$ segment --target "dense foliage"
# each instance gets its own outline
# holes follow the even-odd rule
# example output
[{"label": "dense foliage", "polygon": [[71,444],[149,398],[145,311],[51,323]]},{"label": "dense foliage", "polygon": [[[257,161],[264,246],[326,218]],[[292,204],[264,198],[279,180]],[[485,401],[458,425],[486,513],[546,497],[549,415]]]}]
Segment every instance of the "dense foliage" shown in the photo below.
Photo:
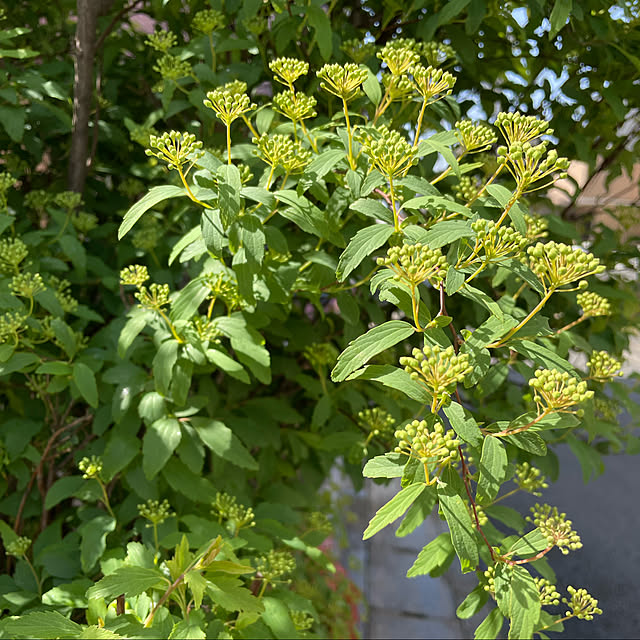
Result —
[{"label": "dense foliage", "polygon": [[[564,91],[578,95],[582,65],[599,56],[598,74],[634,59],[633,4],[613,19],[604,3],[530,3],[526,23],[513,7],[469,0],[396,7],[391,3],[362,5],[244,1],[219,5],[154,1],[129,4],[101,2],[94,65],[97,90],[92,103],[80,104],[80,55],[76,56],[75,107],[70,99],[75,72],[66,53],[88,10],[84,2],[43,5],[37,26],[29,3],[18,4],[4,23],[0,119],[7,135],[0,186],[0,374],[3,543],[7,554],[0,583],[1,633],[8,637],[344,637],[353,634],[357,593],[332,555],[333,506],[326,490],[330,470],[339,464],[358,488],[368,478],[402,478],[402,490],[370,520],[365,539],[405,514],[396,535],[409,535],[437,507],[451,530],[427,544],[408,575],[440,575],[458,556],[462,572],[476,571],[479,584],[457,610],[466,619],[496,601],[475,635],[496,638],[507,619],[511,638],[561,630],[566,617],[592,618],[601,611],[584,588],[558,594],[547,556],[556,546],[563,555],[582,546],[570,520],[548,504],[536,505],[527,518],[497,502],[519,489],[538,496],[558,472],[555,444],[568,442],[589,477],[602,469],[601,454],[638,450],[639,441],[616,420],[623,409],[638,415],[624,383],[614,381],[638,310],[634,287],[621,267],[637,267],[637,246],[602,226],[568,224],[542,196],[578,155],[596,170],[632,162],[633,128],[624,127],[636,74],[628,74],[598,98],[580,94],[582,110],[550,100],[541,106],[548,121],[531,115],[540,71],[568,68]],[[59,158],[76,158],[83,107],[87,126],[84,170],[66,171]],[[600,34],[581,59],[574,51],[588,35],[583,25]],[[491,122],[476,123],[467,114],[477,102]],[[627,225],[629,210],[614,212]]]}]

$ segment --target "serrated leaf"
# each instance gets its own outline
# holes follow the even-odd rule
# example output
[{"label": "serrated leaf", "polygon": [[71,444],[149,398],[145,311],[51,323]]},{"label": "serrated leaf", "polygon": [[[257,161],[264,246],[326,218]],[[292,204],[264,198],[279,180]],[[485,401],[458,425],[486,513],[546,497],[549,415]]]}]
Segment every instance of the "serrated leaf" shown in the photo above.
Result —
[{"label": "serrated leaf", "polygon": [[417,227],[412,226],[405,229],[405,234],[415,242],[419,242],[428,246],[433,249],[440,248],[464,237],[474,238],[475,234],[469,223],[459,220],[446,220],[437,223],[427,230]]},{"label": "serrated leaf", "polygon": [[88,599],[103,598],[109,603],[121,594],[130,597],[137,596],[151,588],[163,586],[168,588],[169,582],[163,575],[159,569],[128,566],[122,566],[112,573],[104,577],[87,591]]},{"label": "serrated leaf", "polygon": [[511,621],[508,636],[509,640],[527,640],[533,637],[533,631],[539,619],[541,608],[539,592],[533,578],[527,570],[516,565],[513,569],[510,582],[509,603],[509,616]]},{"label": "serrated leaf", "polygon": [[18,618],[5,620],[3,624],[3,630],[16,638],[40,638],[45,639],[68,638],[73,638],[78,637],[81,631],[82,627],[78,624],[72,621],[55,611],[42,611],[29,613]]},{"label": "serrated leaf", "polygon": [[362,473],[364,477],[371,478],[394,478],[403,476],[403,470],[407,460],[407,456],[399,453],[385,453],[387,454],[377,456],[371,459],[366,463]]},{"label": "serrated leaf", "polygon": [[395,534],[398,537],[403,537],[410,534],[421,525],[431,513],[437,500],[437,493],[434,486],[430,486],[423,491],[409,508],[405,516]]},{"label": "serrated leaf", "polygon": [[402,490],[387,503],[379,509],[371,520],[363,535],[363,540],[368,539],[403,515],[420,494],[426,489],[426,484],[418,483],[409,486]]},{"label": "serrated leaf", "polygon": [[529,532],[524,536],[520,538],[510,547],[509,552],[524,557],[528,557],[534,555],[547,548],[549,544],[547,540],[543,535],[540,529],[536,528]]},{"label": "serrated leaf", "polygon": [[97,408],[99,399],[95,376],[92,370],[86,365],[77,361],[73,366],[73,379],[82,396],[92,408]]},{"label": "serrated leaf", "polygon": [[439,535],[421,550],[413,564],[409,569],[406,576],[410,578],[416,576],[429,574],[450,563],[452,558],[455,554],[451,539],[451,535],[447,532]]},{"label": "serrated leaf", "polygon": [[445,283],[445,291],[448,296],[452,295],[460,289],[464,283],[465,279],[465,275],[461,272],[452,267],[448,267]]},{"label": "serrated leaf", "polygon": [[382,91],[380,83],[375,75],[368,67],[364,66],[367,72],[367,77],[363,83],[362,88],[365,94],[373,104],[377,107],[382,99]]},{"label": "serrated leaf", "polygon": [[394,227],[389,225],[377,224],[359,230],[351,240],[340,258],[336,272],[336,278],[341,282],[345,280],[361,263],[364,259],[372,254],[376,250],[385,244],[394,232]]},{"label": "serrated leaf", "polygon": [[556,0],[549,18],[550,25],[549,38],[550,39],[554,38],[565,26],[573,8],[573,0]]},{"label": "serrated leaf", "polygon": [[424,404],[431,401],[431,397],[424,387],[417,382],[411,379],[410,375],[402,369],[388,365],[368,365],[351,374],[347,378],[347,380],[368,380],[378,382],[387,387],[400,391],[410,398]]},{"label": "serrated leaf", "polygon": [[360,198],[360,199],[351,204],[349,208],[354,210],[372,219],[378,221],[378,220],[392,225],[394,221],[393,214],[381,201],[371,198]]},{"label": "serrated leaf", "polygon": [[336,382],[344,381],[350,374],[360,368],[376,355],[411,336],[415,332],[415,328],[407,322],[393,320],[372,328],[365,334],[360,336],[350,343],[338,358],[337,362],[331,374],[332,380]]},{"label": "serrated leaf", "polygon": [[485,590],[483,585],[477,585],[466,597],[458,607],[456,611],[457,617],[461,619],[467,619],[477,614],[488,601],[489,599],[489,593]]},{"label": "serrated leaf", "polygon": [[561,371],[565,371],[574,376],[578,375],[576,371],[567,361],[549,349],[539,344],[526,340],[513,340],[506,343],[509,347],[525,357],[531,359],[539,366],[546,368],[555,368]]},{"label": "serrated leaf", "polygon": [[204,444],[214,453],[221,458],[228,461],[237,466],[251,470],[258,470],[258,464],[234,433],[223,423],[217,420],[212,420],[205,418],[196,418],[191,420],[191,424],[195,429]]},{"label": "serrated leaf", "polygon": [[480,503],[491,503],[496,497],[501,486],[505,479],[507,470],[508,462],[506,451],[502,443],[499,439],[492,436],[486,436],[483,443],[481,459],[479,465],[479,476],[477,488],[477,498]]},{"label": "serrated leaf", "polygon": [[[527,233],[527,226],[524,217],[524,213],[522,210],[520,205],[516,202],[509,209],[508,215],[515,229],[525,237]],[[486,187],[486,192],[496,199],[503,209],[507,207],[513,195],[506,187],[497,184],[493,184]]]},{"label": "serrated leaf", "polygon": [[126,235],[142,216],[148,210],[160,202],[166,199],[188,195],[183,187],[179,187],[171,185],[163,185],[151,188],[148,193],[131,207],[126,213],[118,231],[118,240],[120,240]]},{"label": "serrated leaf", "polygon": [[488,295],[484,292],[466,283],[458,292],[465,297],[485,307],[492,315],[496,316],[498,320],[504,320],[505,314],[497,303]]},{"label": "serrated leaf", "polygon": [[506,436],[504,436],[504,439],[515,446],[535,455],[546,456],[547,452],[547,447],[545,441],[538,435],[529,431],[525,431],[520,433]]},{"label": "serrated leaf", "polygon": [[501,630],[504,623],[504,617],[499,608],[495,606],[475,630],[474,635],[474,640],[495,640]]},{"label": "serrated leaf", "polygon": [[292,638],[298,638],[299,635],[289,613],[287,606],[281,601],[273,597],[266,597],[262,599],[265,611],[262,615],[262,619],[276,638],[286,640]]}]

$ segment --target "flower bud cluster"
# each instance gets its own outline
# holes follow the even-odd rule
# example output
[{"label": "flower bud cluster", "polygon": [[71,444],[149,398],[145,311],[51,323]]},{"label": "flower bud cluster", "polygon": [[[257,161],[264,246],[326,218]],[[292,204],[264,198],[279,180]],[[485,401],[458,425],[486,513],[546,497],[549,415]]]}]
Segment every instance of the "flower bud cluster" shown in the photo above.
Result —
[{"label": "flower bud cluster", "polygon": [[410,69],[416,89],[426,103],[430,104],[450,94],[456,82],[456,78],[450,73],[441,69],[431,66],[425,67],[420,64],[414,64]]},{"label": "flower bud cluster", "polygon": [[143,286],[139,287],[139,290],[134,294],[140,303],[142,307],[152,310],[159,310],[164,306],[169,305],[170,290],[168,284],[160,284],[152,283],[148,288]]},{"label": "flower bud cluster", "polygon": [[500,129],[505,139],[509,145],[516,143],[525,143],[543,135],[552,135],[554,130],[549,127],[549,123],[534,116],[526,116],[518,112],[506,113],[503,112],[498,114],[495,121],[495,125]]},{"label": "flower bud cluster", "polygon": [[495,566],[490,566],[482,573],[486,581],[486,584],[484,584],[483,589],[490,594],[495,595]]},{"label": "flower bud cluster", "polygon": [[176,81],[181,78],[189,76],[193,73],[190,63],[185,60],[181,60],[177,57],[166,53],[157,61],[153,68],[163,79],[168,80]]},{"label": "flower bud cluster", "polygon": [[256,155],[267,164],[273,167],[282,166],[288,173],[299,173],[307,166],[311,159],[311,152],[301,146],[299,142],[295,143],[286,136],[279,134],[274,134],[270,135],[265,133],[259,138],[254,138],[253,143],[257,145]]},{"label": "flower bud cluster", "polygon": [[71,222],[75,229],[85,235],[98,226],[98,217],[87,212],[74,212],[71,217]]},{"label": "flower bud cluster", "polygon": [[400,357],[400,363],[413,380],[425,387],[433,397],[436,404],[440,406],[447,400],[457,384],[463,382],[466,376],[473,371],[473,367],[469,364],[469,354],[456,354],[452,345],[443,350],[437,345],[432,347],[428,345],[421,350],[414,347],[411,357]]},{"label": "flower bud cluster", "polygon": [[387,256],[378,258],[377,264],[391,269],[394,274],[394,280],[405,283],[412,288],[428,280],[436,289],[444,280],[448,266],[446,259],[439,249],[432,249],[425,245],[419,243],[411,245],[404,245],[400,247],[390,247],[387,252]]},{"label": "flower bud cluster", "polygon": [[427,42],[421,42],[417,45],[417,49],[427,61],[429,65],[438,66],[442,64],[448,60],[456,57],[456,52],[450,45],[439,42],[429,41]]},{"label": "flower bud cluster", "polygon": [[617,422],[616,418],[622,411],[621,407],[618,402],[606,397],[599,396],[601,397],[595,397],[594,402],[594,408],[596,412],[596,415],[606,421],[613,422]]},{"label": "flower bud cluster", "polygon": [[332,343],[327,342],[323,343],[314,343],[304,348],[303,353],[305,357],[314,369],[317,371],[334,365],[338,356],[338,352],[335,346]]},{"label": "flower bud cluster", "polygon": [[322,532],[328,535],[332,533],[334,529],[333,524],[325,512],[315,511],[309,514],[308,523],[309,529]]},{"label": "flower bud cluster", "polygon": [[297,79],[302,76],[307,74],[309,69],[309,64],[304,61],[292,58],[278,58],[273,60],[269,64],[269,68],[275,75],[277,81],[291,88]]},{"label": "flower bud cluster", "polygon": [[314,108],[317,103],[315,98],[302,93],[297,93],[287,90],[275,96],[273,101],[276,110],[294,122],[309,118],[315,117],[317,114]]},{"label": "flower bud cluster", "polygon": [[609,316],[612,312],[609,300],[593,292],[588,291],[577,294],[577,303],[582,309],[584,318],[585,317]]},{"label": "flower bud cluster", "polygon": [[[544,141],[534,146],[527,142],[515,142],[508,147],[502,146],[497,149],[497,159],[499,164],[505,165],[516,181],[521,192],[526,192],[529,186],[551,175],[550,185],[556,178],[563,178],[567,176],[566,172],[569,166],[568,158],[560,157],[555,149],[547,151],[548,142]],[[552,174],[556,174],[555,178]]]},{"label": "flower bud cluster", "polygon": [[479,218],[471,224],[472,228],[476,234],[476,249],[473,254],[483,253],[485,257],[484,261],[489,262],[512,255],[517,255],[522,253],[527,245],[527,239],[510,226],[496,226],[495,222],[483,218]]},{"label": "flower bud cluster", "polygon": [[294,610],[290,612],[291,619],[297,631],[303,632],[311,629],[314,623],[314,619],[312,615],[308,613],[303,611]]},{"label": "flower bud cluster", "polygon": [[[484,510],[481,506],[476,504],[475,509],[475,515],[473,508],[469,503],[465,503],[471,522],[473,528],[477,530],[478,523],[482,527],[488,523],[489,519]],[[476,515],[478,521],[476,523]]]},{"label": "flower bud cluster", "polygon": [[389,99],[391,102],[398,101],[404,101],[411,97],[415,93],[415,88],[410,78],[406,75],[402,75],[382,74],[382,82]]},{"label": "flower bud cluster", "polygon": [[621,361],[611,356],[605,351],[593,351],[587,364],[588,364],[591,378],[598,381],[604,382],[623,375],[621,369],[622,365]]},{"label": "flower bud cluster", "polygon": [[359,65],[363,63],[374,55],[376,47],[373,42],[365,42],[359,39],[351,39],[343,42],[340,48],[353,62]]},{"label": "flower bud cluster", "polygon": [[53,199],[51,194],[45,190],[41,189],[37,189],[26,194],[24,198],[24,206],[30,209],[32,209],[42,214]]},{"label": "flower bud cluster", "polygon": [[14,239],[4,239],[0,240],[0,270],[6,273],[17,273],[20,264],[28,255],[28,250],[26,244],[21,240],[16,238]]},{"label": "flower bud cluster", "polygon": [[158,52],[166,54],[169,50],[177,44],[177,37],[172,31],[157,30],[153,33],[148,35],[145,44],[146,44]]},{"label": "flower bud cluster", "polygon": [[78,468],[83,474],[83,479],[99,479],[103,468],[103,464],[102,459],[98,456],[94,455],[90,457],[83,457],[78,464]]},{"label": "flower bud cluster", "polygon": [[243,528],[249,528],[255,526],[255,515],[253,509],[238,503],[236,497],[223,492],[217,492],[215,499],[212,503],[212,515],[216,516],[221,520],[226,520],[230,529],[234,534]]},{"label": "flower bud cluster", "polygon": [[38,293],[43,292],[46,288],[40,273],[20,273],[13,277],[9,286],[12,293],[18,297],[32,298]]},{"label": "flower bud cluster", "polygon": [[372,164],[384,175],[391,180],[395,178],[404,177],[410,168],[418,162],[413,148],[405,138],[397,131],[388,129],[386,125],[377,126],[371,133],[363,133],[360,138],[365,153],[369,158]]},{"label": "flower bud cluster", "polygon": [[33,541],[29,538],[24,536],[19,536],[14,540],[6,545],[6,554],[16,557],[21,557],[25,556]]},{"label": "flower bud cluster", "polygon": [[475,200],[480,189],[477,181],[474,177],[468,176],[462,176],[454,190],[454,196],[463,202],[469,202]]},{"label": "flower bud cluster", "polygon": [[244,93],[237,93],[232,90],[224,88],[219,88],[214,91],[208,91],[207,98],[203,102],[204,106],[212,109],[216,115],[226,126],[230,126],[232,122],[239,118],[246,113],[256,109],[257,105],[251,101],[248,95]]},{"label": "flower bud cluster", "polygon": [[375,407],[361,411],[357,414],[357,421],[358,425],[371,434],[384,438],[392,435],[396,420],[386,411],[379,407]]},{"label": "flower bud cluster", "polygon": [[560,593],[556,590],[556,586],[552,584],[549,580],[543,578],[535,577],[534,581],[540,595],[540,601],[542,606],[556,606],[560,604]]},{"label": "flower bud cluster", "polygon": [[469,120],[459,121],[455,123],[456,131],[456,136],[462,146],[464,151],[468,153],[485,151],[493,144],[497,142],[497,137],[494,131],[489,126],[482,124],[473,122]]},{"label": "flower bud cluster", "polygon": [[202,147],[204,143],[197,141],[194,134],[178,132],[173,130],[170,132],[166,132],[159,136],[151,135],[149,139],[149,145],[151,148],[145,151],[146,155],[155,157],[167,163],[169,170],[173,169],[180,170],[182,166],[189,161],[193,162],[203,155]]},{"label": "flower bud cluster", "polygon": [[534,400],[539,405],[541,412],[567,412],[568,408],[585,401],[593,397],[594,392],[587,389],[587,382],[573,377],[567,372],[561,372],[555,369],[544,369],[535,371],[535,377],[529,380],[529,384],[534,390]]},{"label": "flower bud cluster", "polygon": [[366,69],[360,67],[354,63],[347,63],[343,65],[335,64],[326,64],[317,72],[317,76],[320,80],[320,86],[326,91],[348,102],[358,96],[361,84],[366,80],[368,74]]},{"label": "flower bud cluster", "polygon": [[72,283],[65,279],[59,279],[54,276],[50,276],[49,279],[48,284],[54,291],[55,296],[60,305],[66,313],[72,313],[78,308],[78,302],[69,292]]},{"label": "flower bud cluster", "polygon": [[452,429],[445,431],[443,424],[437,419],[431,432],[429,429],[427,422],[414,420],[403,428],[396,431],[395,436],[399,443],[393,450],[398,453],[402,453],[418,460],[423,464],[431,467],[433,471],[431,479],[426,478],[427,484],[433,484],[442,469],[456,462],[459,457],[458,447],[460,443]]},{"label": "flower bud cluster", "polygon": [[54,203],[61,208],[68,211],[72,211],[82,205],[83,202],[81,194],[71,191],[64,191],[54,195]]},{"label": "flower bud cluster", "polygon": [[151,524],[156,526],[162,524],[167,519],[176,515],[171,510],[169,502],[165,499],[161,501],[149,499],[144,503],[137,505],[139,515],[144,518],[149,520]]},{"label": "flower bud cluster", "polygon": [[296,567],[296,563],[295,559],[291,553],[287,551],[281,551],[271,550],[267,554],[260,557],[256,560],[255,567],[264,579],[270,581],[292,573]]},{"label": "flower bud cluster", "polygon": [[[544,244],[539,242],[528,248],[531,269],[539,278],[547,291],[569,284],[592,275],[601,273],[605,270],[605,266],[600,264],[600,261],[591,254],[579,248],[575,249],[565,244],[551,241]],[[585,280],[585,284],[579,283],[579,289],[588,286]]]},{"label": "flower bud cluster", "polygon": [[16,181],[16,179],[10,173],[6,172],[2,172],[0,175],[0,194],[4,195],[12,188]]},{"label": "flower bud cluster", "polygon": [[525,223],[527,227],[527,231],[526,236],[529,241],[533,241],[537,239],[543,238],[548,236],[548,223],[546,219],[540,216],[525,214],[524,217]]},{"label": "flower bud cluster", "polygon": [[541,495],[540,489],[545,489],[549,487],[545,477],[539,469],[530,465],[527,461],[516,465],[514,483],[522,490],[537,496]]},{"label": "flower bud cluster", "polygon": [[0,344],[7,342],[11,338],[16,345],[19,339],[19,334],[24,327],[27,319],[27,316],[18,312],[6,312],[0,316]]},{"label": "flower bud cluster", "polygon": [[219,338],[222,334],[221,330],[218,327],[215,322],[204,316],[196,316],[192,321],[192,325],[196,332],[200,341],[205,342],[215,343],[217,344],[221,342]]},{"label": "flower bud cluster", "polygon": [[410,46],[405,46],[397,41],[390,41],[375,55],[385,64],[391,74],[395,76],[403,75],[414,65],[419,63],[420,57],[418,53]]},{"label": "flower bud cluster", "polygon": [[567,616],[574,616],[580,619],[589,620],[593,620],[594,615],[598,615],[602,614],[602,610],[598,606],[598,600],[594,598],[584,589],[577,589],[568,585],[567,590],[572,599],[563,598],[562,602],[568,605],[570,609],[564,614]]},{"label": "flower bud cluster", "polygon": [[223,29],[226,23],[224,13],[211,9],[206,9],[197,12],[192,20],[191,25],[194,29],[208,35],[213,32],[219,31]]},{"label": "flower bud cluster", "polygon": [[566,513],[559,513],[557,507],[552,508],[549,504],[540,505],[536,503],[535,507],[531,507],[532,517],[525,518],[534,524],[541,532],[546,539],[549,545],[558,547],[563,555],[567,555],[570,550],[577,550],[583,546],[580,540],[580,536],[572,529],[572,521],[566,519]]}]

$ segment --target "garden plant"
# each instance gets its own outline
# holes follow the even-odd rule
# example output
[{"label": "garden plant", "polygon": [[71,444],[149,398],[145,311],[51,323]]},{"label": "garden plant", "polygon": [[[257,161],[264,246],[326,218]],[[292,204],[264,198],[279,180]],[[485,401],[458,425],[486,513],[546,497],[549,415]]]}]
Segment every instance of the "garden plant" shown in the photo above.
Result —
[{"label": "garden plant", "polygon": [[[339,468],[355,487],[400,478],[398,493],[371,518],[365,540],[401,518],[396,536],[413,534],[428,517],[441,517],[449,529],[424,546],[407,576],[441,575],[450,568],[477,575],[477,585],[457,608],[460,619],[477,618],[475,638],[545,638],[573,617],[594,623],[603,612],[586,584],[558,588],[553,569],[569,553],[587,554],[570,517],[544,500],[544,491],[558,476],[557,446],[568,443],[588,478],[601,472],[605,453],[638,453],[640,440],[619,422],[622,411],[638,416],[621,376],[622,356],[639,307],[621,267],[633,269],[638,254],[628,209],[613,212],[627,235],[553,211],[545,195],[567,172],[579,138],[555,128],[551,103],[537,116],[524,98],[474,118],[472,107],[500,94],[481,84],[459,34],[516,26],[511,10],[475,0],[419,3],[404,11],[373,3],[362,16],[341,2],[95,2],[44,4],[36,19],[25,2],[3,14],[0,120],[6,132],[0,179],[0,529],[5,555],[0,583],[0,638],[232,638],[355,637],[360,596],[335,554],[341,530],[340,502],[328,488],[331,470]],[[529,21],[547,19],[549,40],[570,27],[571,0],[557,0],[529,10]],[[520,513],[500,501],[521,490],[535,496],[529,513]],[[634,161],[626,140],[621,145],[606,167]],[[625,121],[629,102],[615,95],[611,113]],[[601,3],[593,1],[584,20],[597,30]],[[83,59],[90,67],[89,103],[83,103]],[[602,169],[596,141],[583,159]],[[75,35],[75,71],[66,49]],[[86,28],[96,36],[83,48]],[[50,35],[40,43],[34,28]]]}]

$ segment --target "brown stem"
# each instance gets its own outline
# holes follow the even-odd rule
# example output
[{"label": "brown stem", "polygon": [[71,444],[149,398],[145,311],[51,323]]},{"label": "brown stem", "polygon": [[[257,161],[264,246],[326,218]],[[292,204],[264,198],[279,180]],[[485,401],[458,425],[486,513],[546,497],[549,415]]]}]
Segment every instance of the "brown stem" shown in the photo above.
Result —
[{"label": "brown stem", "polygon": [[555,545],[551,545],[537,554],[527,559],[517,560],[511,560],[504,558],[503,559],[505,563],[511,566],[520,565],[526,564],[540,559],[546,555],[553,547]]}]

